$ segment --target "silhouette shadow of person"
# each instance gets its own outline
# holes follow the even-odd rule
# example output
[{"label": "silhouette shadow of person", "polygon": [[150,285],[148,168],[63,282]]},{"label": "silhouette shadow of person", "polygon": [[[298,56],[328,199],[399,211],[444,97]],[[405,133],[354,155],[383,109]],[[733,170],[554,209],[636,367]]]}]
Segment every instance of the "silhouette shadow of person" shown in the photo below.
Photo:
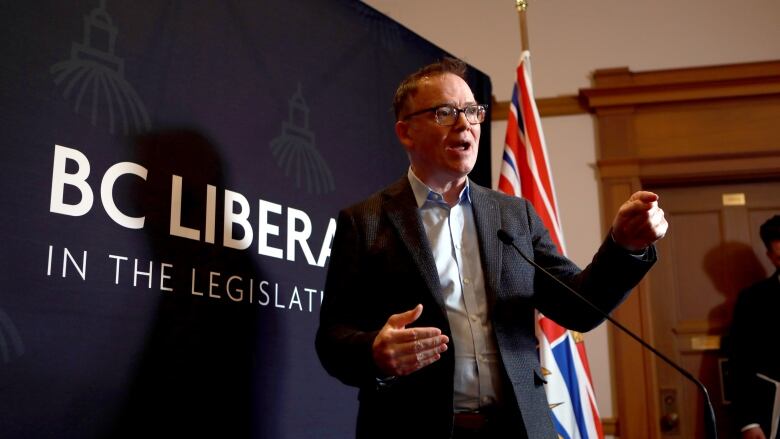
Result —
[{"label": "silhouette shadow of person", "polygon": [[[277,321],[253,302],[250,296],[263,276],[254,262],[250,251],[228,248],[222,245],[223,222],[220,208],[225,202],[219,191],[226,187],[225,176],[218,149],[200,133],[186,129],[173,129],[140,135],[135,141],[138,162],[149,170],[147,180],[132,197],[147,215],[145,226],[152,256],[155,260],[169,265],[157,302],[151,307],[148,331],[128,386],[126,399],[109,433],[109,437],[276,437],[272,414],[278,384],[265,369],[271,366],[261,334],[277,333]],[[198,231],[198,236],[178,237],[184,227]],[[179,227],[179,233],[172,233],[172,223]],[[180,184],[180,193],[175,189],[177,176]],[[171,220],[180,211],[180,218]]]},{"label": "silhouette shadow of person", "polygon": [[[724,301],[711,309],[708,314],[708,325],[710,329],[710,334],[722,334],[720,349],[703,353],[699,376],[702,381],[712,383],[709,387],[711,400],[721,399],[723,395],[729,395],[727,377],[720,375],[728,372],[721,369],[720,360],[725,357],[729,349],[728,330],[735,302],[740,290],[745,287],[766,276],[765,270],[751,246],[745,243],[732,241],[726,241],[708,251],[704,256],[703,265],[704,270],[719,293],[724,296]],[[720,432],[727,431],[737,434],[733,430],[734,426],[729,423],[730,419],[723,413],[719,413],[721,405],[713,401],[718,419]],[[703,416],[702,405],[698,403],[699,419]],[[703,430],[699,434],[704,435]],[[716,383],[717,387],[711,386]]]}]

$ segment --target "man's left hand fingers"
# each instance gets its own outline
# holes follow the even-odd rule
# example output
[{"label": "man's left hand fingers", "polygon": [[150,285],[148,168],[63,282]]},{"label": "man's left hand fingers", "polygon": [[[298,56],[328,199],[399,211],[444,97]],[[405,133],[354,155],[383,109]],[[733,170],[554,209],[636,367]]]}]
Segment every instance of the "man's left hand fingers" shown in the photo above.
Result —
[{"label": "man's left hand fingers", "polygon": [[449,342],[448,336],[442,335],[441,336],[429,337],[430,338],[419,339],[415,341],[404,344],[403,348],[403,352],[412,353],[416,353],[432,349]]},{"label": "man's left hand fingers", "polygon": [[401,364],[400,369],[407,373],[413,372],[431,364],[441,358],[440,352],[444,350],[437,348],[429,349],[405,356],[398,361]]}]

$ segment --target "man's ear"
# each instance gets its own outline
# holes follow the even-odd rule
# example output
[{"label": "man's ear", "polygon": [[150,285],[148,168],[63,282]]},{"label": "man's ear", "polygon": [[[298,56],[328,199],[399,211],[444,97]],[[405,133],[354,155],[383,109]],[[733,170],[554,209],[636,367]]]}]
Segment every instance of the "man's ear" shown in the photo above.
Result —
[{"label": "man's ear", "polygon": [[398,120],[395,125],[395,132],[399,140],[407,151],[408,151],[412,148],[414,143],[411,137],[409,132],[411,128],[409,123],[402,120]]}]

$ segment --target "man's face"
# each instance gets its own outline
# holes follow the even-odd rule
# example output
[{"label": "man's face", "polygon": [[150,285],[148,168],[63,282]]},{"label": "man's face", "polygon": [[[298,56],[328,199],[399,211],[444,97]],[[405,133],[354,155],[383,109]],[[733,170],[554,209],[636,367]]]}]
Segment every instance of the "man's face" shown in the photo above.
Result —
[{"label": "man's face", "polygon": [[[437,123],[433,112],[427,112],[396,123],[396,133],[409,154],[412,167],[416,175],[424,182],[430,186],[438,188],[450,183],[462,180],[473,168],[477,158],[480,129],[480,124],[470,124],[463,114],[459,114],[456,123],[451,126],[442,126]],[[418,84],[417,92],[410,97],[404,114],[409,114],[423,109],[445,105],[463,108],[467,105],[476,103],[472,92],[464,80],[454,74],[447,73],[422,79]]]},{"label": "man's face", "polygon": [[772,263],[773,263],[775,267],[780,268],[780,240],[770,241],[770,250],[767,251],[767,255]]}]

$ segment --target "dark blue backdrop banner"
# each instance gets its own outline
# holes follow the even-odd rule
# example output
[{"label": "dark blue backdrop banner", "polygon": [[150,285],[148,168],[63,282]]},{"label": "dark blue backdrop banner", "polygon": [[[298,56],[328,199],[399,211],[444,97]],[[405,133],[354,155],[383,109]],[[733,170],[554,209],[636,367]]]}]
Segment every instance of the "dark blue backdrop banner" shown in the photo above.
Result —
[{"label": "dark blue backdrop banner", "polygon": [[[251,1],[6,1],[0,7],[0,103],[0,243],[0,438],[185,437],[344,438],[353,436],[357,392],[323,373],[313,347],[336,213],[404,174],[408,159],[394,137],[391,99],[395,86],[407,74],[445,53],[361,2],[343,0]],[[476,181],[489,184],[489,124],[485,124]],[[472,70],[470,81],[479,101],[490,102],[490,80],[482,73]]]}]

